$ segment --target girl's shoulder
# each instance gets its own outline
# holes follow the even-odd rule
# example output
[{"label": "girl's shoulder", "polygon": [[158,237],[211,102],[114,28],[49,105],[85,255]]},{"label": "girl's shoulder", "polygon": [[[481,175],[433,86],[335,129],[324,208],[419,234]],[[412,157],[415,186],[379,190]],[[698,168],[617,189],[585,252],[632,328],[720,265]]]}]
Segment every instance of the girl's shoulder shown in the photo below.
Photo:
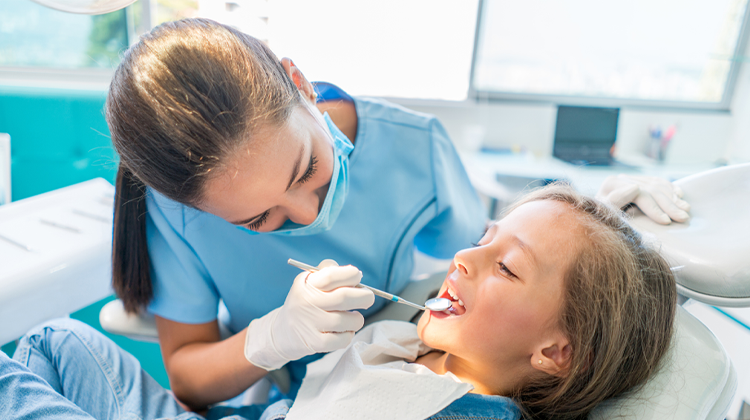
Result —
[{"label": "girl's shoulder", "polygon": [[519,420],[521,417],[521,413],[518,407],[512,399],[501,396],[484,395],[469,393],[454,401],[444,409],[429,418],[428,420],[481,420]]}]

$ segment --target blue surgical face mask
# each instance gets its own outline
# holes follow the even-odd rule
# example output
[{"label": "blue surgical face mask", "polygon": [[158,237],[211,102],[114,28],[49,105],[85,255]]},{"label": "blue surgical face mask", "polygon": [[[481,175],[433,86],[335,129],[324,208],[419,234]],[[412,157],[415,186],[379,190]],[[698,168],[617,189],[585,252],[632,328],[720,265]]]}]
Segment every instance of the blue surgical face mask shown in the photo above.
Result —
[{"label": "blue surgical face mask", "polygon": [[349,163],[348,158],[354,146],[349,140],[333,123],[326,112],[323,118],[331,135],[334,155],[334,168],[328,191],[323,204],[315,220],[310,225],[301,225],[288,220],[276,230],[268,232],[257,232],[242,226],[237,227],[242,230],[254,235],[265,234],[294,236],[313,235],[327,231],[333,226],[343,206],[348,193],[349,175],[348,169]]}]

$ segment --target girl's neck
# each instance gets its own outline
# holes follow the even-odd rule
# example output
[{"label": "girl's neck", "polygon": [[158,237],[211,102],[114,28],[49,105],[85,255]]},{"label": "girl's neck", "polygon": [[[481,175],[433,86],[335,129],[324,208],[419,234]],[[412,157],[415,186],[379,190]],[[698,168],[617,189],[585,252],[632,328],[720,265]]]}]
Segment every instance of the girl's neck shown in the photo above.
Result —
[{"label": "girl's neck", "polygon": [[515,375],[508,375],[498,374],[504,369],[493,369],[496,375],[479,366],[473,366],[468,362],[448,353],[440,351],[433,351],[422,356],[416,359],[415,363],[423,365],[435,373],[441,375],[450,372],[460,379],[462,382],[471,384],[475,388],[470,392],[485,395],[505,395],[517,384],[508,382],[507,379],[512,379]]}]

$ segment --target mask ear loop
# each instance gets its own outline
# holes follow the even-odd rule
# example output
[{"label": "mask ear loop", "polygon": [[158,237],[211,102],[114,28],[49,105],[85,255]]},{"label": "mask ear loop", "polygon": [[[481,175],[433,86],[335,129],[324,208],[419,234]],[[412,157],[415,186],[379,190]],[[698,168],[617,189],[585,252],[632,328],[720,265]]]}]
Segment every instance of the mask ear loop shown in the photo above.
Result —
[{"label": "mask ear loop", "polygon": [[[310,114],[324,131],[327,133],[328,140],[332,147],[335,143],[334,137],[327,123],[324,118],[323,113],[320,112],[314,104],[310,104],[302,95],[301,90],[299,93],[302,97],[304,106]],[[317,100],[317,93],[314,93],[314,96]]]}]

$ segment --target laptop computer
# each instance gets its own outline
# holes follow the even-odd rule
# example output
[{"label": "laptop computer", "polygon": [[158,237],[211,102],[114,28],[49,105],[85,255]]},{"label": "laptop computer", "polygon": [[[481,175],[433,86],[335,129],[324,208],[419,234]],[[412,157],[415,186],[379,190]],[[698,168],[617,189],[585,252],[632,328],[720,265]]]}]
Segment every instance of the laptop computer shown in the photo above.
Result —
[{"label": "laptop computer", "polygon": [[616,139],[619,115],[619,108],[608,108],[569,106],[558,106],[553,151],[553,156],[570,163],[578,165],[616,166],[628,166],[615,161],[612,156],[613,147]]}]

